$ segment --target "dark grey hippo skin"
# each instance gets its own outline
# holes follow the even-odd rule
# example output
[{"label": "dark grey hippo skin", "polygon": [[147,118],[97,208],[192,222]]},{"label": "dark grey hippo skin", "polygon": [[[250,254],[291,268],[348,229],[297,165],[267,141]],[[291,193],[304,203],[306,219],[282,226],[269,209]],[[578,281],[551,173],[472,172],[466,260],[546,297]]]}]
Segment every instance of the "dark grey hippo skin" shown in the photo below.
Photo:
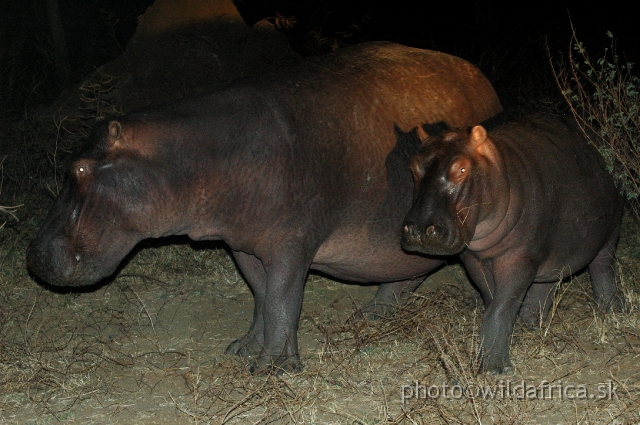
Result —
[{"label": "dark grey hippo skin", "polygon": [[98,123],[67,169],[64,186],[27,252],[28,266],[33,273],[51,284],[65,286],[90,285],[112,274],[123,259],[140,240],[184,233],[194,240],[224,240],[253,292],[255,303],[253,322],[247,334],[232,343],[227,351],[252,358],[255,371],[300,367],[297,332],[306,275],[311,268],[348,281],[382,283],[368,311],[376,313],[404,298],[443,260],[405,253],[400,246],[402,218],[410,208],[413,184],[409,167],[411,151],[397,146],[397,129],[405,132],[420,124],[443,123],[450,126],[475,125],[503,110],[490,83],[476,67],[461,59],[438,52],[416,49],[385,42],[374,42],[350,47],[262,77],[242,80],[211,94],[154,107]]},{"label": "dark grey hippo skin", "polygon": [[486,307],[481,331],[483,369],[498,373],[509,365],[509,340],[518,315],[524,325],[534,325],[545,317],[550,308],[553,289],[560,280],[587,267],[590,274],[595,302],[603,309],[621,306],[621,295],[615,279],[615,255],[624,203],[597,149],[589,142],[573,118],[536,114],[504,125],[489,133],[481,126],[446,131],[434,137],[416,136],[425,139],[411,166],[416,184],[414,204],[404,220],[403,245],[406,250],[441,256],[458,254],[469,274],[481,292]]}]

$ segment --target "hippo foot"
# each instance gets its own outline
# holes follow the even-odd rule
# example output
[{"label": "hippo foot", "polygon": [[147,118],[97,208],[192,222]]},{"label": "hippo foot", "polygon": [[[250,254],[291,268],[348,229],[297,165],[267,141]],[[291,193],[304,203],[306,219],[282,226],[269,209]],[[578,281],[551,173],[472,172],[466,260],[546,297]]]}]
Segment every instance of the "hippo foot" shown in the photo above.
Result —
[{"label": "hippo foot", "polygon": [[296,354],[296,356],[286,357],[282,356],[274,358],[264,357],[259,357],[257,362],[255,362],[249,366],[249,372],[253,375],[265,375],[270,374],[281,375],[286,372],[293,373],[301,372],[303,368],[303,365]]},{"label": "hippo foot", "polygon": [[362,313],[365,318],[369,320],[379,320],[385,317],[389,316],[398,309],[398,303],[386,303],[376,302],[372,301],[367,305],[363,308]]},{"label": "hippo foot", "polygon": [[225,351],[225,354],[231,355],[235,355],[246,358],[251,359],[257,357],[260,353],[262,349],[262,344],[253,336],[248,334],[238,339],[229,344],[229,345]]},{"label": "hippo foot", "polygon": [[542,323],[544,322],[545,318],[543,318],[541,323],[541,316],[532,312],[529,314],[519,314],[515,325],[521,329],[530,330],[534,330],[540,328]]},{"label": "hippo foot", "polygon": [[369,320],[377,320],[390,315],[396,311],[402,306],[406,304],[411,297],[413,293],[423,281],[425,277],[421,277],[416,279],[396,282],[384,283],[380,285],[374,297],[367,303],[361,313]]},{"label": "hippo foot", "polygon": [[498,356],[481,356],[478,360],[479,363],[474,363],[481,365],[477,373],[482,373],[494,376],[501,376],[513,373],[514,369],[508,357]]},{"label": "hippo foot", "polygon": [[598,308],[601,312],[609,313],[615,311],[621,312],[626,311],[628,307],[623,295],[620,291],[607,300],[603,299],[596,299],[596,303]]},{"label": "hippo foot", "polygon": [[505,366],[497,367],[489,369],[483,369],[486,373],[492,375],[490,376],[499,377],[503,377],[507,375],[511,375],[514,371],[514,370],[513,366],[509,365],[510,366]]}]

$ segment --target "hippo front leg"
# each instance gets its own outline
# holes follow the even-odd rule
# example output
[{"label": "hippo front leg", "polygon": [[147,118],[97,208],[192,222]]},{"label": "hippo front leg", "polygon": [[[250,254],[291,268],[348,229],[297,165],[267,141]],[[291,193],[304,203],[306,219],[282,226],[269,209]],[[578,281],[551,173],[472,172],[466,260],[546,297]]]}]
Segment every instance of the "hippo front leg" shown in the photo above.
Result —
[{"label": "hippo front leg", "polygon": [[[512,334],[516,319],[533,280],[535,276],[536,268],[520,257],[513,257],[509,259],[491,260],[481,260],[470,251],[464,251],[460,256],[465,268],[478,290],[483,300],[485,309],[480,336],[481,342],[479,353],[480,369],[495,374],[501,374],[510,366],[509,351],[509,341]],[[541,295],[536,288],[529,300],[533,306]],[[550,290],[547,286],[541,288],[545,294]]]},{"label": "hippo front leg", "polygon": [[[494,287],[488,304],[485,297],[486,309],[483,318],[481,333],[482,346],[481,351],[481,370],[490,372],[494,374],[501,374],[511,365],[509,357],[509,342],[517,316],[526,294],[536,274],[536,269],[535,265],[525,260],[527,256],[514,256],[485,264],[479,270],[471,266],[468,270],[480,289],[484,286],[478,280],[486,279],[486,288]],[[480,262],[466,260],[465,264],[480,264]]]},{"label": "hippo front leg", "polygon": [[290,370],[299,370],[301,366],[298,352],[297,333],[302,302],[304,283],[308,268],[307,261],[296,261],[294,256],[282,253],[275,257],[289,260],[267,265],[255,256],[234,251],[234,258],[247,281],[254,295],[254,308],[253,321],[248,333],[230,344],[226,350],[226,354],[235,354],[252,359],[254,363],[250,368],[251,373]]},{"label": "hippo front leg", "polygon": [[255,364],[250,369],[251,373],[274,372],[280,373],[285,370],[297,371],[302,368],[299,356],[297,334],[303,298],[304,285],[310,263],[310,261],[296,260],[293,256],[281,253],[276,257],[287,259],[287,262],[279,262],[265,268],[267,272],[267,282],[263,308],[263,321],[264,344]]},{"label": "hippo front leg", "polygon": [[254,297],[254,305],[253,320],[248,333],[232,342],[226,349],[226,354],[230,354],[237,355],[248,358],[254,358],[258,356],[264,346],[264,327],[263,312],[267,278],[267,274],[261,261],[253,255],[238,251],[234,251],[233,255],[237,265],[245,278],[251,289]]}]

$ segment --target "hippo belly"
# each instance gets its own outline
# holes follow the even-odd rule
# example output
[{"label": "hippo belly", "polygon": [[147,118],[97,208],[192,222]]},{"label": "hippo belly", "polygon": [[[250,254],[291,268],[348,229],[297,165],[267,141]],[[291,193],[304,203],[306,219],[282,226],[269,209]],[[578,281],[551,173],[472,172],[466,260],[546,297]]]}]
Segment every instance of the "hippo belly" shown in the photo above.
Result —
[{"label": "hippo belly", "polygon": [[425,269],[434,267],[434,260],[420,255],[407,254],[397,248],[400,244],[400,233],[392,240],[382,244],[379,235],[371,235],[367,230],[357,234],[351,233],[340,233],[329,238],[319,249],[311,265],[311,269],[317,270],[340,279],[356,282],[392,282],[418,278],[424,275]]}]

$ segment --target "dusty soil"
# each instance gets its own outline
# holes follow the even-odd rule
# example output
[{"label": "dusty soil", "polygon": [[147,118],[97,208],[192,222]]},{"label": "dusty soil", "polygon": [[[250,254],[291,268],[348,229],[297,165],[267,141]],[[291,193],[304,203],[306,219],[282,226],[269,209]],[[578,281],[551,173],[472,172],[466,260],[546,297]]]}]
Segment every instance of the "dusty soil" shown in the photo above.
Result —
[{"label": "dusty soil", "polygon": [[[248,329],[252,310],[252,296],[224,248],[178,242],[140,249],[110,283],[83,293],[57,293],[35,283],[25,270],[23,256],[26,240],[15,240],[13,247],[1,246],[4,317],[0,363],[3,391],[0,400],[0,423],[23,424],[69,423],[74,424],[279,423],[367,424],[386,423],[638,423],[638,362],[640,344],[636,288],[625,286],[635,303],[631,313],[602,315],[592,311],[586,275],[579,277],[561,287],[552,319],[535,330],[517,330],[511,347],[515,370],[504,376],[475,375],[472,362],[482,312],[460,266],[450,265],[427,279],[406,308],[391,317],[371,322],[360,318],[359,309],[373,294],[375,287],[348,285],[314,275],[308,279],[299,334],[304,371],[280,376],[250,376],[242,359],[224,355],[225,346]],[[467,389],[492,385],[499,393],[494,397],[462,397],[457,384]],[[623,278],[629,278],[632,261],[623,257]]]},{"label": "dusty soil", "polygon": [[[304,424],[559,423],[640,423],[640,367],[640,337],[638,228],[626,225],[621,243],[619,273],[630,308],[628,312],[603,314],[594,310],[587,276],[580,275],[559,287],[551,319],[532,330],[517,329],[512,342],[513,371],[503,376],[477,375],[474,362],[482,310],[462,268],[452,264],[429,277],[406,307],[392,316],[376,321],[363,320],[359,309],[372,297],[376,287],[343,284],[315,274],[308,278],[299,333],[303,372],[278,376],[250,376],[242,359],[224,355],[227,344],[248,330],[253,306],[251,294],[223,246],[173,239],[141,244],[109,283],[77,292],[61,292],[34,280],[25,267],[24,252],[60,185],[60,165],[97,117],[207,90],[298,58],[283,39],[267,28],[251,29],[236,21],[174,27],[145,47],[144,38],[60,98],[52,109],[25,114],[24,122],[2,129],[0,146],[6,155],[0,206],[23,205],[14,212],[19,222],[0,211],[0,261],[0,301],[3,307],[0,340],[0,424],[197,424],[296,423]],[[476,392],[480,388],[495,389],[496,395],[484,397]]]}]

